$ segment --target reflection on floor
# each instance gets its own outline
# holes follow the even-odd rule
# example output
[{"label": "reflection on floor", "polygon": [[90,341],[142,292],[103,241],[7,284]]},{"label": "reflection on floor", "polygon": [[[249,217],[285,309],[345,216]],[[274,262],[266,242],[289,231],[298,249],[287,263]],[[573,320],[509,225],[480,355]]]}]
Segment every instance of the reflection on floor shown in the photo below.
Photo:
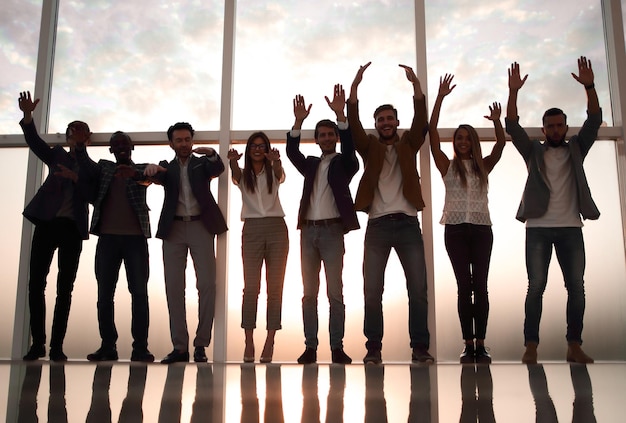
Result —
[{"label": "reflection on floor", "polygon": [[376,422],[584,422],[624,422],[626,414],[626,363],[597,363],[589,366],[550,363],[528,366],[519,364],[465,365],[442,364],[431,366],[400,364],[369,365],[355,364],[346,366],[325,364],[303,366],[292,364],[181,364],[169,365],[120,362],[96,365],[88,362],[73,361],[63,364],[41,362],[0,361],[0,413],[4,413],[7,422],[179,422],[296,422],[307,423]]}]

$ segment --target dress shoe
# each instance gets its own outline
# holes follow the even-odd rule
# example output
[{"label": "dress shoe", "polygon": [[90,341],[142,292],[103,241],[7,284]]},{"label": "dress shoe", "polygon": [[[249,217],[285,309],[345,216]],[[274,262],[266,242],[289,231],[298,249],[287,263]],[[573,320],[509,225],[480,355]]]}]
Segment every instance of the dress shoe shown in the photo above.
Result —
[{"label": "dress shoe", "polygon": [[475,361],[475,357],[476,351],[473,343],[471,344],[465,344],[465,345],[464,349],[460,355],[460,362],[461,364],[465,364],[474,363]]},{"label": "dress shoe", "polygon": [[579,343],[569,343],[566,357],[568,362],[586,364],[594,363],[594,360],[586,354],[584,352],[581,347]]},{"label": "dress shoe", "polygon": [[87,359],[90,361],[114,361],[118,360],[118,355],[117,350],[113,347],[101,347],[95,352],[87,355]]},{"label": "dress shoe", "polygon": [[534,342],[527,342],[526,345],[526,349],[522,357],[522,363],[527,364],[537,364],[537,348],[538,344]]},{"label": "dress shoe", "polygon": [[297,360],[298,364],[309,364],[316,363],[317,357],[316,349],[308,347],[305,350]]},{"label": "dress shoe", "polygon": [[51,361],[60,362],[64,362],[68,360],[68,358],[60,348],[51,348],[49,355],[49,357]]},{"label": "dress shoe", "polygon": [[40,358],[45,357],[45,346],[40,344],[33,344],[30,348],[26,355],[23,356],[23,360],[28,361],[32,361],[37,360]]},{"label": "dress shoe", "polygon": [[380,364],[382,361],[381,354],[381,350],[379,349],[368,349],[366,355],[363,360],[364,364]]},{"label": "dress shoe", "polygon": [[352,359],[346,354],[342,348],[336,348],[338,349],[333,349],[331,352],[332,362],[338,364],[350,364],[352,363]]},{"label": "dress shoe", "polygon": [[187,351],[179,351],[175,349],[171,352],[164,358],[161,361],[162,364],[169,364],[177,362],[188,362],[189,360],[189,352]]},{"label": "dress shoe", "polygon": [[209,360],[208,359],[205,352],[205,347],[200,346],[196,346],[194,349],[194,355],[193,353],[194,362],[206,362]]},{"label": "dress shoe", "polygon": [[414,362],[428,364],[433,364],[435,360],[433,356],[429,353],[427,348],[422,345],[418,345],[412,349],[412,361]]},{"label": "dress shoe", "polygon": [[146,349],[134,349],[131,354],[131,358],[130,359],[131,361],[140,362],[154,362],[155,358],[153,354],[151,353]]},{"label": "dress shoe", "polygon": [[475,355],[475,359],[476,363],[480,363],[487,364],[491,363],[491,357],[487,349],[484,345],[478,345],[476,346]]}]

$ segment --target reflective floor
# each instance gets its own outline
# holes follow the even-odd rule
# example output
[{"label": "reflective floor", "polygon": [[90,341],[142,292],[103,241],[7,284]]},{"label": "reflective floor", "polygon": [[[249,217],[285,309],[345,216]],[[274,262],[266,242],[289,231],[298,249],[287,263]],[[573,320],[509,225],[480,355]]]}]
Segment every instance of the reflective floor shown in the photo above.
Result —
[{"label": "reflective floor", "polygon": [[18,361],[0,361],[0,415],[5,414],[7,422],[190,422],[460,422],[624,422],[626,414],[626,363],[598,363],[586,366],[554,362],[531,366],[509,363],[478,365],[441,364],[429,366],[396,363],[377,366],[356,364],[346,366],[325,364],[302,366],[294,364],[179,364],[167,366],[156,363],[149,365],[125,362],[96,365],[88,362],[70,361],[64,365],[42,361],[31,364]]}]

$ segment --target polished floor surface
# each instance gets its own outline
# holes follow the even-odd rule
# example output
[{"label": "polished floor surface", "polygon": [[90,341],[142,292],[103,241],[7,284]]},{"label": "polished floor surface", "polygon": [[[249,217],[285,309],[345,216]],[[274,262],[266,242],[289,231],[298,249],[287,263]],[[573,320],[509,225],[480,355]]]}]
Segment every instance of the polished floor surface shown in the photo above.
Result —
[{"label": "polished floor surface", "polygon": [[7,422],[290,422],[496,422],[626,422],[626,363],[598,363],[587,366],[553,362],[530,366],[514,363],[479,365],[440,364],[428,366],[399,363],[376,365],[351,364],[346,366],[327,364],[301,366],[293,363],[251,364],[143,364],[120,362],[96,365],[85,361],[71,361],[65,364],[42,362],[0,361],[0,415],[5,414]]}]

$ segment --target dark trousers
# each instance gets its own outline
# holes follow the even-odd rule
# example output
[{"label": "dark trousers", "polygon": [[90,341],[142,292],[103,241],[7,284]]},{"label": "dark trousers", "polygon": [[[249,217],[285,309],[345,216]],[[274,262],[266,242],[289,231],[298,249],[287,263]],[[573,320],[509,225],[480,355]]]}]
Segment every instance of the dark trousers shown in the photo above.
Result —
[{"label": "dark trousers", "polygon": [[123,260],[127,277],[128,288],[131,295],[131,330],[134,350],[147,350],[147,344],[149,320],[147,285],[149,274],[149,261],[147,239],[142,235],[112,235],[104,234],[99,236],[96,249],[95,270],[98,287],[98,299],[97,304],[99,328],[103,348],[115,348],[118,337],[114,319],[114,296],[120,268]]},{"label": "dark trousers", "polygon": [[493,240],[492,226],[464,223],[453,225],[446,225],[444,235],[446,248],[456,277],[458,289],[458,312],[461,325],[463,339],[467,340],[478,339],[485,339],[489,309],[487,283]]},{"label": "dark trousers", "polygon": [[82,239],[73,220],[66,218],[57,218],[53,220],[37,224],[33,236],[30,261],[29,292],[30,324],[33,345],[46,345],[46,334],[45,327],[46,309],[45,290],[47,283],[47,278],[55,250],[58,250],[58,273],[57,278],[56,301],[53,318],[50,348],[61,348],[66,333],[73,288],[76,277],[80,254],[82,250]]}]

